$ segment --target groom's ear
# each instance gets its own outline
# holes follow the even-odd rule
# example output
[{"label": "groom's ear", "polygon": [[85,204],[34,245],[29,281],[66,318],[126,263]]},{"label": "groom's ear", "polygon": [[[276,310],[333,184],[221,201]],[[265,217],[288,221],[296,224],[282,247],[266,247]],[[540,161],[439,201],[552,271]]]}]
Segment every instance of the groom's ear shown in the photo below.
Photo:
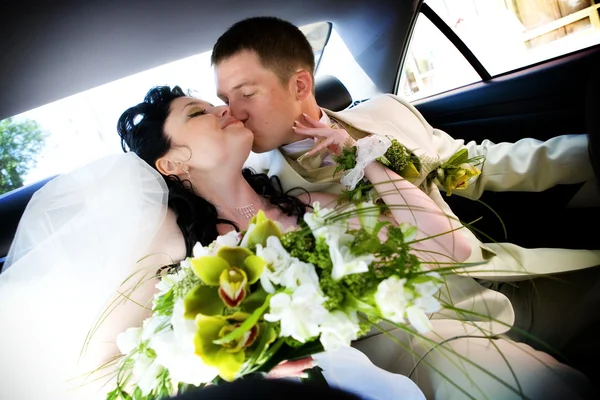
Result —
[{"label": "groom's ear", "polygon": [[169,175],[179,175],[182,171],[181,163],[173,161],[165,157],[160,157],[162,158],[157,159],[155,163],[157,169],[161,174],[166,176]]},{"label": "groom's ear", "polygon": [[313,95],[312,86],[313,88],[313,80],[310,73],[306,70],[302,70],[297,72],[294,79],[294,88],[297,100],[303,100]]}]

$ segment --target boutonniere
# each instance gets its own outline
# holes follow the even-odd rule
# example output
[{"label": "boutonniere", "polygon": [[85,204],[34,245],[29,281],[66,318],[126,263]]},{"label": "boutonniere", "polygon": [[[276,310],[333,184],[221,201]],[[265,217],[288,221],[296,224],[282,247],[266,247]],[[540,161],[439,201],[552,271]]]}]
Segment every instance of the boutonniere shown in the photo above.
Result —
[{"label": "boutonniere", "polygon": [[[380,155],[374,158],[383,164],[393,171],[407,180],[412,182],[420,176],[420,161],[418,157],[408,150],[399,142],[395,139],[391,138],[375,136],[370,136],[361,140],[365,143],[359,141],[356,146],[343,149],[342,154],[338,156],[334,156],[334,160],[337,164],[336,172],[341,171],[349,171],[357,168],[357,164],[361,171],[365,168],[364,160],[357,161],[357,153],[361,144],[371,150],[376,146],[381,147]],[[384,146],[379,145],[379,141]],[[373,161],[369,158],[368,162]],[[375,154],[375,152],[371,151],[369,152]]]},{"label": "boutonniere", "polygon": [[456,190],[463,190],[467,189],[470,180],[480,175],[482,170],[478,167],[484,163],[485,159],[484,155],[468,158],[468,149],[461,149],[448,160],[433,171],[428,176],[428,181],[432,181],[437,183],[444,188],[448,197]]},{"label": "boutonniere", "polygon": [[415,154],[410,151],[396,139],[391,139],[391,145],[387,150],[384,155],[378,158],[379,161],[393,171],[407,180],[411,182],[420,177],[420,171],[421,167],[419,158]]},{"label": "boutonniere", "polygon": [[373,161],[378,161],[411,183],[420,176],[421,163],[418,157],[395,139],[384,136],[371,135],[358,140],[354,146],[343,149],[342,154],[333,157],[337,164],[336,172],[341,171],[346,171],[341,180],[342,185],[346,188],[340,195],[340,203],[373,200],[372,186],[364,177],[364,168]]}]

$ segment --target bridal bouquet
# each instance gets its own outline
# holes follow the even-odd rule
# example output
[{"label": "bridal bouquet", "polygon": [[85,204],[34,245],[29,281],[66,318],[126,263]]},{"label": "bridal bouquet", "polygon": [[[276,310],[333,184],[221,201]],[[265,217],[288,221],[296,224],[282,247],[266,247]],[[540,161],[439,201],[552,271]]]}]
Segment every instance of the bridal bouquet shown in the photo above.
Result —
[{"label": "bridal bouquet", "polygon": [[[115,388],[106,399],[151,399],[169,397],[189,387],[234,380],[252,373],[267,372],[281,362],[347,346],[366,333],[374,323],[383,320],[405,325],[423,334],[431,329],[427,314],[439,311],[441,306],[436,296],[443,282],[440,275],[425,268],[410,251],[417,229],[404,223],[399,226],[377,220],[382,208],[372,203],[362,203],[335,210],[315,206],[314,211],[305,215],[303,224],[297,229],[285,232],[280,225],[260,212],[253,218],[247,231],[242,234],[234,232],[218,237],[210,246],[195,245],[193,256],[181,262],[173,272],[163,276],[153,301],[152,314],[141,327],[131,328],[119,335],[116,343],[123,354],[119,361]],[[359,217],[356,226],[350,225],[350,217]]]}]

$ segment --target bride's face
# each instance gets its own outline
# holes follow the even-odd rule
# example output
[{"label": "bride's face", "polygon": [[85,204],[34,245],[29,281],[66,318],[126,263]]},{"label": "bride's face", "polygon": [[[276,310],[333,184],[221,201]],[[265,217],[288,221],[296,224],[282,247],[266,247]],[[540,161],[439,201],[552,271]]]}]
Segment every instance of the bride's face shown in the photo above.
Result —
[{"label": "bride's face", "polygon": [[176,161],[184,162],[190,170],[209,172],[229,166],[240,169],[248,157],[252,146],[253,138],[252,132],[245,128],[242,122],[234,118],[230,114],[228,106],[214,106],[207,102],[191,97],[181,97],[172,101],[169,115],[164,125],[165,133],[172,141],[172,148],[169,152],[171,157]]}]

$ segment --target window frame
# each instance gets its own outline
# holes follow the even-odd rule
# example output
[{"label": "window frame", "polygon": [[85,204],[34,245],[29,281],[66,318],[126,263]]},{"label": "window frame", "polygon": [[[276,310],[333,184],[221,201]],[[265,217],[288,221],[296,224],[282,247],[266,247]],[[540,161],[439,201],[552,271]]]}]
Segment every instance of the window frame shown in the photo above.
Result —
[{"label": "window frame", "polygon": [[[427,18],[455,47],[463,56],[481,78],[481,81],[472,83],[466,86],[477,84],[485,83],[497,78],[516,73],[577,54],[588,50],[595,47],[600,46],[600,43],[592,46],[572,51],[531,64],[497,74],[492,76],[462,39],[458,35],[424,0],[421,0],[411,21],[410,32],[404,44],[401,56],[401,61],[399,65],[396,81],[394,82],[395,94],[398,95],[398,93],[410,45],[412,41],[417,21],[421,15]],[[457,87],[450,89],[411,101],[422,101],[437,95],[461,88]]]},{"label": "window frame", "polygon": [[[333,23],[329,21],[318,21],[318,22],[307,24],[304,26],[300,26],[299,29],[306,35],[306,33],[302,30],[306,26],[320,24],[328,27],[327,34],[324,40],[323,46],[321,48],[319,52],[314,52],[314,46],[313,49],[313,53],[315,57],[315,64],[314,73],[316,74],[325,50],[329,42],[332,33],[333,27]],[[311,47],[313,44],[311,42]],[[309,41],[310,43],[310,38]]]}]

